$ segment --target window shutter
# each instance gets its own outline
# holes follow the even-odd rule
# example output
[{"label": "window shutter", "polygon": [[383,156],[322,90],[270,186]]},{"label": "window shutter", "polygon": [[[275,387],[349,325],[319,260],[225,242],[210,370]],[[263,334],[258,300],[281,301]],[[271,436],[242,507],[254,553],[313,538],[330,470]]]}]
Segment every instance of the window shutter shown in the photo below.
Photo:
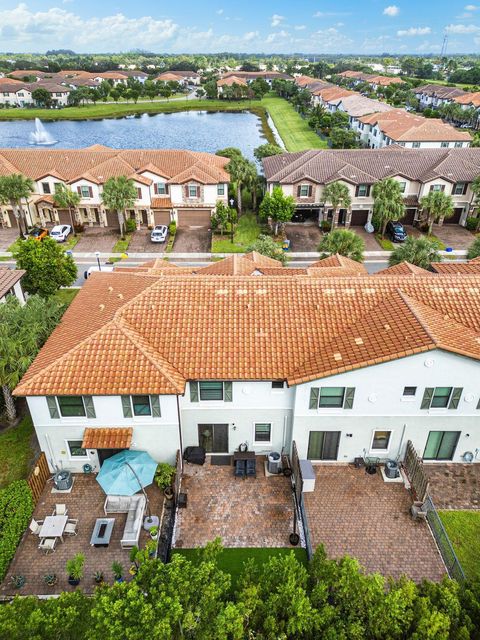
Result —
[{"label": "window shutter", "polygon": [[370,194],[370,190],[371,188],[369,184],[366,188],[366,194],[365,194],[367,198]]},{"label": "window shutter", "polygon": [[96,418],[96,416],[94,404],[92,396],[88,395],[89,396],[83,396],[84,406],[85,404],[86,416],[87,418],[92,419]]},{"label": "window shutter", "polygon": [[308,196],[311,197],[312,193],[312,187],[313,186],[309,185],[308,190]]},{"label": "window shutter", "polygon": [[467,183],[464,183],[462,194],[463,195],[465,195],[467,193],[468,185]]},{"label": "window shutter", "polygon": [[227,381],[225,382],[224,383],[224,401],[227,402],[232,402],[233,398],[233,394],[232,383],[231,381]]},{"label": "window shutter", "polygon": [[81,194],[81,190],[80,186],[77,186],[77,192],[80,196]]},{"label": "window shutter", "polygon": [[53,419],[59,419],[60,417],[59,411],[57,405],[56,398],[53,396],[48,396],[46,397],[48,408],[50,413],[50,417]]},{"label": "window shutter", "polygon": [[197,185],[196,190],[197,198],[200,198],[200,187],[198,186]]},{"label": "window shutter", "polygon": [[158,184],[156,183],[154,183],[154,194],[158,194]]},{"label": "window shutter", "polygon": [[346,388],[345,394],[344,405],[344,409],[352,409],[353,407],[355,392],[355,388]]},{"label": "window shutter", "polygon": [[161,417],[160,403],[159,396],[157,395],[151,395],[150,398],[152,410],[152,417]]},{"label": "window shutter", "polygon": [[309,409],[316,409],[318,408],[319,396],[319,388],[315,388],[313,386],[310,390],[310,394]]},{"label": "window shutter", "polygon": [[92,198],[93,196],[93,188],[89,186],[88,189],[89,193],[89,197]]},{"label": "window shutter", "polygon": [[141,199],[142,197],[142,192],[141,188],[138,187],[137,190],[137,199]]},{"label": "window shutter", "polygon": [[165,183],[164,188],[165,194],[168,195],[169,193],[169,185]]},{"label": "window shutter", "polygon": [[189,189],[187,184],[185,187],[185,197],[188,198],[189,196]]},{"label": "window shutter", "polygon": [[301,193],[301,185],[298,185],[297,188],[297,197],[300,197]]},{"label": "window shutter", "polygon": [[457,409],[459,404],[460,400],[463,390],[463,388],[454,388],[451,397],[448,407],[448,409]]},{"label": "window shutter", "polygon": [[355,189],[355,196],[358,197],[359,193],[359,186],[357,185]]},{"label": "window shutter", "polygon": [[121,396],[123,414],[125,418],[129,418],[133,416],[132,411],[131,405],[130,396],[126,395],[128,396]]},{"label": "window shutter", "polygon": [[199,393],[198,382],[194,381],[193,383],[192,381],[189,383],[190,387],[190,401],[193,402],[198,402],[199,400]]},{"label": "window shutter", "polygon": [[434,388],[425,388],[425,389],[420,409],[429,409],[433,396],[434,392]]}]

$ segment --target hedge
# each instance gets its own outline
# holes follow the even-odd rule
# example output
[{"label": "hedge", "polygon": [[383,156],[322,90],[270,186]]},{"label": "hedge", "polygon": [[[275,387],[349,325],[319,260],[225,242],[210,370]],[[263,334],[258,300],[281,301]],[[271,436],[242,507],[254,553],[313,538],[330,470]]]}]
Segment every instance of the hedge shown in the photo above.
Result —
[{"label": "hedge", "polygon": [[14,556],[20,539],[28,525],[34,509],[33,497],[29,486],[25,480],[19,480],[13,482],[5,488],[0,491],[0,581],[4,578],[10,563]]}]

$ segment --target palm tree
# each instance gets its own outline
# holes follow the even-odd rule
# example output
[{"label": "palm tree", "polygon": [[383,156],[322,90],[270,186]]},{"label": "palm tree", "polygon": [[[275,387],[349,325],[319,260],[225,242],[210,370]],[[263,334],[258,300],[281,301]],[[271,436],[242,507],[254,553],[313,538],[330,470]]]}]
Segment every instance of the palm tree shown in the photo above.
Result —
[{"label": "palm tree", "polygon": [[365,244],[362,238],[354,232],[347,230],[337,229],[324,237],[318,246],[318,250],[323,258],[329,255],[338,254],[359,262],[363,262],[363,255],[365,248]]},{"label": "palm tree", "polygon": [[339,210],[342,208],[347,209],[351,204],[351,199],[347,185],[339,181],[335,181],[326,185],[323,191],[322,199],[324,203],[330,203],[332,207],[333,211],[331,230],[335,228]]},{"label": "palm tree", "polygon": [[421,237],[416,238],[409,236],[402,245],[396,248],[391,254],[389,260],[389,265],[392,266],[400,263],[406,261],[412,264],[425,269],[429,269],[432,262],[440,262],[442,258],[439,252],[439,243],[429,238]]},{"label": "palm tree", "polygon": [[27,230],[26,226],[26,222],[22,205],[22,200],[27,200],[34,191],[34,181],[20,174],[13,174],[0,177],[0,203],[5,204],[10,204],[17,222],[19,233],[19,237],[23,239]]},{"label": "palm tree", "polygon": [[480,176],[477,176],[471,184],[471,188],[473,195],[472,202],[471,200],[471,205],[475,211],[476,209],[478,218],[476,230],[478,231],[480,224],[480,216],[478,215],[480,207]]},{"label": "palm tree", "polygon": [[241,195],[242,188],[249,180],[249,176],[252,171],[250,162],[242,156],[235,155],[231,159],[226,168],[236,185],[237,191],[237,205],[239,214],[242,214],[242,193]]},{"label": "palm tree", "polygon": [[431,235],[434,222],[437,222],[443,219],[451,217],[454,212],[453,198],[449,195],[447,195],[442,191],[430,191],[427,195],[422,197],[420,201],[421,208],[427,213],[428,235]]},{"label": "palm tree", "polygon": [[249,162],[249,166],[245,176],[246,180],[245,183],[251,194],[252,198],[252,207],[253,211],[257,211],[257,189],[261,186],[261,182],[257,172],[256,166],[253,162]]},{"label": "palm tree", "polygon": [[126,210],[132,207],[137,197],[137,191],[133,181],[125,176],[110,177],[105,183],[103,187],[102,198],[103,203],[106,208],[117,213],[120,230],[120,235],[124,240],[125,232],[125,226]]},{"label": "palm tree", "polygon": [[76,211],[82,197],[76,192],[72,190],[62,183],[60,183],[56,189],[54,198],[59,207],[65,209],[69,210],[71,224],[74,236],[76,236],[74,219],[73,215],[73,211]]},{"label": "palm tree", "polygon": [[373,214],[381,220],[381,235],[383,239],[388,221],[395,221],[401,219],[405,213],[405,208],[399,182],[391,178],[385,178],[374,185],[372,194],[374,201]]}]

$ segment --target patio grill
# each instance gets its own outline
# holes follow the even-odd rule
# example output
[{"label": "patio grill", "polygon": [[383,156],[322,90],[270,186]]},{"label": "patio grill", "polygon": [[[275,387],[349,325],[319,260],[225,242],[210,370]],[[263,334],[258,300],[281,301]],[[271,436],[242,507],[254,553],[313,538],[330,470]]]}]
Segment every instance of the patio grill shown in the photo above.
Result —
[{"label": "patio grill", "polygon": [[56,473],[53,477],[53,482],[55,489],[63,491],[69,490],[72,486],[73,482],[73,477],[70,471],[63,470]]}]

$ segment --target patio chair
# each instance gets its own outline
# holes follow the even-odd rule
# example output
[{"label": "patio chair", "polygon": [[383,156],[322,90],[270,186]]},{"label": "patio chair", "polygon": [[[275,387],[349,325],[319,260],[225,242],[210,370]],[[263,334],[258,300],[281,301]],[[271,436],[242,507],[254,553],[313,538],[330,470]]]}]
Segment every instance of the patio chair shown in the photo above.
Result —
[{"label": "patio chair", "polygon": [[246,461],[246,476],[249,477],[255,477],[256,479],[256,459],[249,459],[247,460]]},{"label": "patio chair", "polygon": [[238,477],[245,478],[246,472],[246,461],[244,460],[236,460],[235,463],[234,473],[235,477]]},{"label": "patio chair", "polygon": [[64,534],[71,535],[77,535],[77,533],[78,519],[69,519],[66,525],[64,530]]},{"label": "patio chair", "polygon": [[41,550],[45,551],[46,555],[50,551],[54,552],[56,546],[57,538],[42,538],[38,547]]},{"label": "patio chair", "polygon": [[65,504],[56,504],[54,510],[52,514],[54,516],[66,516],[68,512],[67,508]]},{"label": "patio chair", "polygon": [[43,524],[43,521],[38,521],[32,518],[31,523],[30,521],[29,528],[30,530],[33,534],[38,535],[41,529],[41,525]]}]

